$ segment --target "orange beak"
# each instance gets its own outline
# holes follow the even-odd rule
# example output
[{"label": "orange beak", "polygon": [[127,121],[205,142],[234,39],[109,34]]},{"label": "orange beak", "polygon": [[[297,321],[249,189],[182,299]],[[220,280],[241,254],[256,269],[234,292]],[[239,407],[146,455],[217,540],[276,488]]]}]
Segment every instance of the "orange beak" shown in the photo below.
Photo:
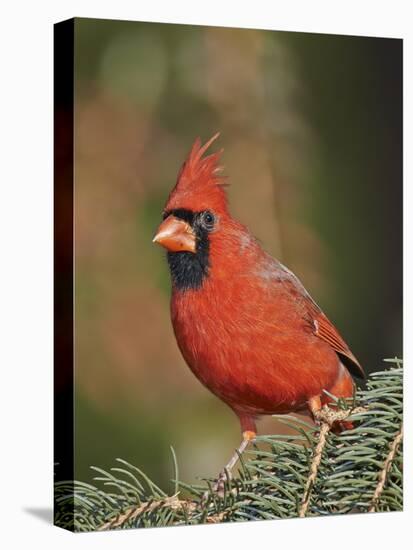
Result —
[{"label": "orange beak", "polygon": [[196,252],[196,237],[190,225],[185,221],[170,215],[159,226],[155,236],[152,241],[162,246],[171,252],[179,252],[186,251],[194,253]]}]

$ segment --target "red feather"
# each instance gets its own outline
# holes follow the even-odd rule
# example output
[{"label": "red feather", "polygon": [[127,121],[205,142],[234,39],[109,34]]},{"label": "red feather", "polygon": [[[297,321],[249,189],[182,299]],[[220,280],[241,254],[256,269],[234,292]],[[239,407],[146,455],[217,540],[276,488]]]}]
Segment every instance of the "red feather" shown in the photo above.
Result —
[{"label": "red feather", "polygon": [[227,212],[227,199],[224,187],[226,184],[226,177],[221,175],[222,167],[219,163],[223,149],[204,158],[203,155],[209,146],[220,136],[217,132],[202,148],[200,138],[196,139],[189,154],[178,175],[177,182],[170,194],[165,209],[170,210],[179,208],[200,211],[207,209],[212,209],[218,212]]},{"label": "red feather", "polygon": [[268,255],[245,227],[230,216],[227,206],[227,199],[218,174],[220,152],[203,158],[203,154],[217,136],[215,136],[201,148],[200,139],[196,140],[167,202],[166,210],[187,209],[197,212],[207,209],[214,213],[216,220],[215,228],[209,235],[209,271],[201,288],[182,290],[173,289],[171,304],[171,317],[178,345],[188,365],[201,382],[234,410],[241,420],[242,430],[255,430],[254,420],[257,415],[292,412],[308,408],[315,397],[322,403],[327,401],[323,389],[341,397],[351,397],[353,389],[353,383],[347,367],[357,374],[364,374],[358,362],[336,329],[308,294],[299,280],[279,262]]}]

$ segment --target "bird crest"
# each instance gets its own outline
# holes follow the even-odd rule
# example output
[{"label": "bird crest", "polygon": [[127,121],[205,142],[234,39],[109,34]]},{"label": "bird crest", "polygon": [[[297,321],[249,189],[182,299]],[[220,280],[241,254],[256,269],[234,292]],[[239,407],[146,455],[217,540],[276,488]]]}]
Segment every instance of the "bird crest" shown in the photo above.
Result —
[{"label": "bird crest", "polygon": [[179,172],[176,184],[171,192],[166,205],[166,210],[179,208],[183,208],[195,211],[206,209],[226,210],[227,206],[227,198],[224,188],[227,184],[226,177],[221,174],[223,168],[220,164],[220,159],[223,149],[205,156],[204,154],[220,135],[219,132],[212,136],[203,146],[199,137],[195,140],[189,153]]}]

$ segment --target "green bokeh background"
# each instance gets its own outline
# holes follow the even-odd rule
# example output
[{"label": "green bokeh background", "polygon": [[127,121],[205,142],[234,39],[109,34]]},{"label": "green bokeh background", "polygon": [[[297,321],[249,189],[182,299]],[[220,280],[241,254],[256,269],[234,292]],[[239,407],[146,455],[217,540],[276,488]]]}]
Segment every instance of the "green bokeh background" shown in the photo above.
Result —
[{"label": "green bokeh background", "polygon": [[[75,28],[75,478],[89,481],[94,477],[88,466],[110,467],[118,456],[139,466],[165,488],[173,474],[169,446],[176,448],[182,480],[190,482],[198,476],[215,476],[239,441],[239,425],[233,413],[198,383],[184,363],[176,346],[169,319],[170,277],[162,250],[150,243],[164,203],[193,140],[199,135],[204,141],[217,131],[222,133],[217,147],[223,147],[232,211],[261,239],[263,246],[295,272],[341,332],[367,371],[383,368],[382,358],[402,354],[402,167],[401,88],[402,44],[399,40],[87,19],[76,19]],[[261,431],[276,433],[281,428],[273,418],[261,423]]]}]

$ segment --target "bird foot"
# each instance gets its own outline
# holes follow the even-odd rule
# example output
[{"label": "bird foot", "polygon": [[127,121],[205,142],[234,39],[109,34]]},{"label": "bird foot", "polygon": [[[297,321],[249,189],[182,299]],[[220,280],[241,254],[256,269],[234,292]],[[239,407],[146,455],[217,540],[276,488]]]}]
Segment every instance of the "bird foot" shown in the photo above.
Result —
[{"label": "bird foot", "polygon": [[226,482],[231,480],[232,479],[232,475],[231,471],[227,469],[223,469],[220,473],[218,477],[216,482],[213,487],[213,491],[220,497],[223,498],[224,496],[225,484]]},{"label": "bird foot", "polygon": [[[239,447],[230,460],[226,466],[221,471],[211,491],[221,498],[223,498],[225,493],[225,482],[232,480],[232,470],[236,465],[240,457],[243,453],[247,447],[250,442],[254,440],[256,436],[256,431],[247,430],[243,432],[243,439]],[[204,506],[210,495],[210,491],[206,491],[203,496],[201,501]]]},{"label": "bird foot", "polygon": [[[220,498],[224,498],[225,490],[225,483],[232,479],[232,473],[225,467],[220,473],[216,481],[212,487],[212,493],[216,494]],[[208,489],[203,495],[201,501],[203,505],[205,505],[210,495],[210,491]]]},{"label": "bird foot", "polygon": [[[358,407],[349,409],[340,409],[332,408],[325,404],[322,408],[313,412],[314,418],[318,424],[325,423],[331,427],[347,423],[343,422],[351,415],[366,411],[366,409],[362,407]],[[350,422],[347,424],[351,424]]]}]

